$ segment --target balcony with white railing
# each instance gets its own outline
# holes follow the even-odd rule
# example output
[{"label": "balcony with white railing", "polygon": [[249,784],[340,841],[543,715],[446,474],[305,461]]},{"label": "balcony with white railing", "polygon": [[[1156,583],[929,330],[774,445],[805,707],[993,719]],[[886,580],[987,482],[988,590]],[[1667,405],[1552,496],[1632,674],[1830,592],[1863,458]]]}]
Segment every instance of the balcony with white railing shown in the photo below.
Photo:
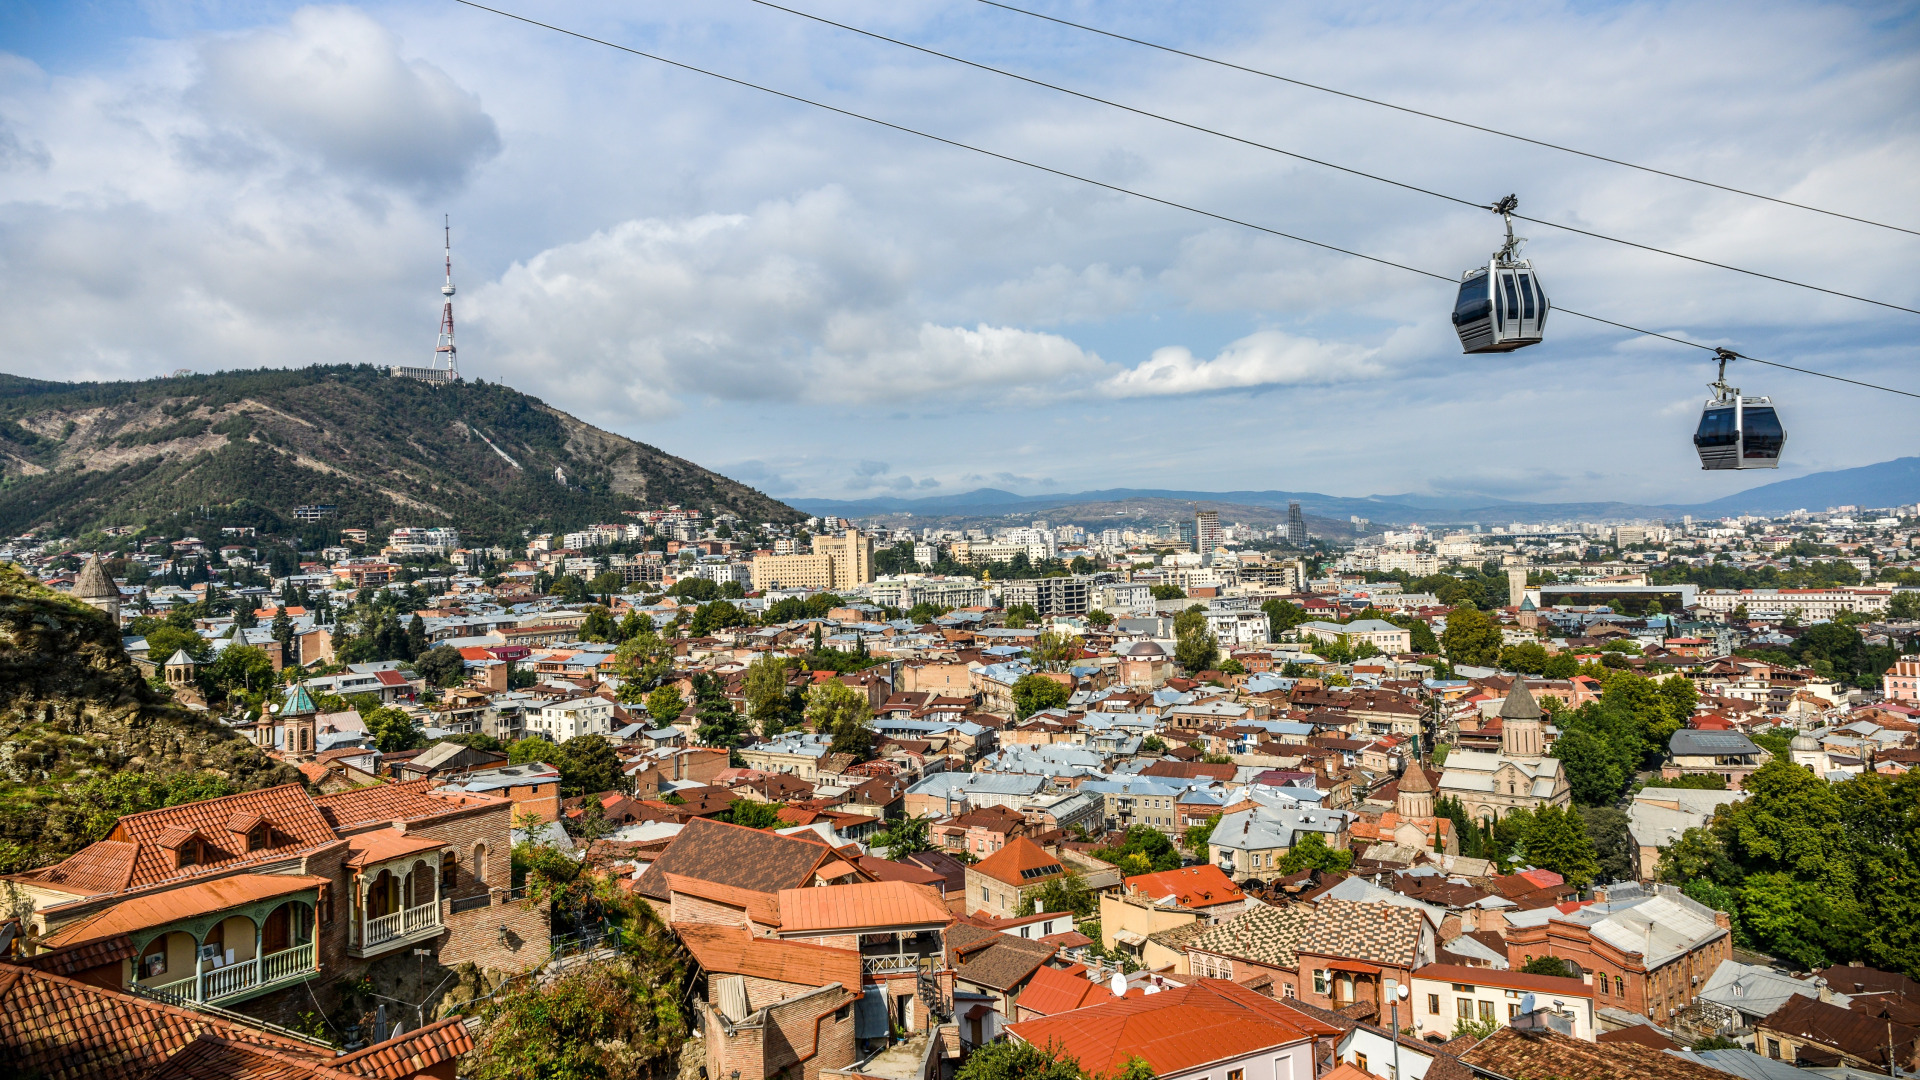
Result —
[{"label": "balcony with white railing", "polygon": [[366,957],[398,947],[438,936],[443,928],[439,905],[436,901],[365,919],[359,933],[348,949],[355,957]]},{"label": "balcony with white railing", "polygon": [[209,967],[195,975],[167,983],[140,987],[149,995],[178,1004],[215,1003],[295,983],[319,973],[312,943],[304,943],[288,949],[216,968]]}]

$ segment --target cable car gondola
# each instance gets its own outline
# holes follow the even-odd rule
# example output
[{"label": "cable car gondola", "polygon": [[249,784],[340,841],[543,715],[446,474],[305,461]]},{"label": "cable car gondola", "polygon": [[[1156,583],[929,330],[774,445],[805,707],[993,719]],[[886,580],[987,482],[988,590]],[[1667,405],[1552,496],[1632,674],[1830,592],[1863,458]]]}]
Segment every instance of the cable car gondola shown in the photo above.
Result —
[{"label": "cable car gondola", "polygon": [[1724,378],[1727,360],[1739,358],[1737,354],[1725,349],[1717,349],[1719,376],[1710,386],[1715,395],[1706,402],[1694,442],[1704,470],[1778,468],[1786,435],[1769,397],[1743,397],[1739,388],[1728,386]]},{"label": "cable car gondola", "polygon": [[1517,208],[1517,198],[1511,194],[1490,207],[1505,220],[1506,240],[1501,249],[1493,254],[1487,267],[1464,271],[1452,319],[1466,354],[1510,351],[1542,342],[1549,303],[1537,273],[1528,260],[1517,259],[1518,246],[1526,241],[1513,235],[1512,214]]}]

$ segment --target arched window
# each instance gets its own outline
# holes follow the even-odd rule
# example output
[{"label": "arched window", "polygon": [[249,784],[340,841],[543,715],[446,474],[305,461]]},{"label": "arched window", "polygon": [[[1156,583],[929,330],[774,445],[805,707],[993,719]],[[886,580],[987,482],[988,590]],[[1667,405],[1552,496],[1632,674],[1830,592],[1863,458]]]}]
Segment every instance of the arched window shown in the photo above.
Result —
[{"label": "arched window", "polygon": [[488,870],[487,859],[488,853],[485,842],[473,844],[471,864],[473,875],[478,882],[485,884],[488,878]]},{"label": "arched window", "polygon": [[443,854],[441,869],[441,888],[445,890],[452,889],[455,885],[457,878],[458,864],[457,855],[450,850]]},{"label": "arched window", "polygon": [[1624,982],[1623,978],[1615,975],[1614,980],[1616,991],[1616,996],[1624,997]]}]

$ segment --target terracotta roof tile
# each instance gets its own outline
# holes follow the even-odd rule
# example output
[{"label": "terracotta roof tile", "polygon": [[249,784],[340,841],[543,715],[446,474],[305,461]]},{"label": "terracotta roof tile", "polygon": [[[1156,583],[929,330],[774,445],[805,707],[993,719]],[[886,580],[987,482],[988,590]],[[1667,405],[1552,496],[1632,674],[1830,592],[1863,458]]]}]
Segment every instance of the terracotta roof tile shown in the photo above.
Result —
[{"label": "terracotta roof tile", "polygon": [[[336,841],[336,835],[303,787],[289,784],[123,816],[108,837],[52,867],[22,877],[60,889],[96,894],[232,869],[249,863],[277,860]],[[272,825],[268,847],[250,852],[237,851],[224,826],[237,814],[256,814]],[[164,843],[175,843],[196,832],[203,843],[201,858],[192,867],[176,870]]]},{"label": "terracotta roof tile", "polygon": [[1158,900],[1171,895],[1180,906],[1191,908],[1203,908],[1222,904],[1243,902],[1247,897],[1219,867],[1211,864],[1194,866],[1126,878],[1124,884],[1128,889],[1139,891],[1150,899]]},{"label": "terracotta roof tile", "polygon": [[1116,1074],[1135,1055],[1144,1059],[1158,1076],[1180,1073],[1210,1062],[1250,1055],[1267,1049],[1304,1043],[1317,1036],[1338,1036],[1339,1030],[1287,1009],[1268,998],[1224,980],[1202,979],[1191,985],[1105,1003],[1059,1015],[1010,1025],[1007,1031],[1033,1045],[1056,1044],[1090,1074]]},{"label": "terracotta roof tile", "polygon": [[680,923],[673,927],[700,966],[711,973],[746,975],[790,984],[818,987],[837,982],[851,991],[862,984],[858,952],[807,943],[753,937],[743,928],[700,923]]},{"label": "terracotta roof tile", "polygon": [[397,821],[409,821],[441,815],[463,807],[489,803],[510,803],[506,797],[467,793],[435,792],[445,781],[433,778],[423,778],[418,780],[376,785],[318,796],[312,801],[335,830],[346,831],[360,826]]},{"label": "terracotta roof tile", "polygon": [[973,867],[977,871],[996,880],[1021,887],[1040,884],[1065,873],[1060,861],[1026,837],[1018,837]]},{"label": "terracotta roof tile", "polygon": [[462,1018],[456,1015],[330,1061],[331,1067],[341,1073],[382,1080],[398,1080],[414,1076],[444,1062],[452,1061],[473,1049],[474,1042]]},{"label": "terracotta roof tile", "polygon": [[931,886],[903,881],[872,881],[852,884],[780,890],[779,897],[782,933],[787,935],[822,931],[949,924],[953,920],[940,892]]},{"label": "terracotta roof tile", "polygon": [[1415,964],[1426,917],[1419,909],[1397,905],[1325,899],[1316,906],[1305,927],[1300,951],[1338,958],[1410,968]]},{"label": "terracotta roof tile", "polygon": [[203,1034],[148,1076],[146,1080],[327,1080],[354,1080],[354,1074],[341,1072],[321,1064],[312,1058]]},{"label": "terracotta roof tile", "polygon": [[26,966],[54,974],[68,976],[128,958],[136,954],[131,939],[124,935],[116,935],[41,952],[22,961]]},{"label": "terracotta roof tile", "polygon": [[407,855],[448,847],[447,842],[413,834],[403,833],[394,829],[380,829],[354,835],[348,838],[349,854],[346,864],[351,869],[363,869],[372,864]]},{"label": "terracotta roof tile", "polygon": [[8,1069],[50,1080],[141,1080],[204,1034],[311,1059],[318,1065],[329,1056],[308,1044],[221,1021],[213,1017],[24,967],[0,967],[0,1052],[4,1052]]},{"label": "terracotta roof tile", "polygon": [[1258,964],[1289,970],[1297,970],[1297,958],[1313,909],[1303,903],[1277,907],[1262,904],[1246,910],[1226,921],[1212,925],[1186,944],[1187,949],[1247,960]]},{"label": "terracotta roof tile", "polygon": [[1554,1032],[1523,1031],[1505,1026],[1461,1055],[1461,1060],[1474,1067],[1509,1077],[1553,1076],[1558,1080],[1616,1080],[1624,1076],[1638,1080],[1726,1080],[1726,1073],[1635,1043],[1590,1043]]},{"label": "terracotta roof tile", "polygon": [[96,940],[178,921],[260,900],[327,887],[329,878],[297,875],[242,874],[151,893],[126,900],[85,919],[60,928],[43,940],[45,945],[54,948]]}]

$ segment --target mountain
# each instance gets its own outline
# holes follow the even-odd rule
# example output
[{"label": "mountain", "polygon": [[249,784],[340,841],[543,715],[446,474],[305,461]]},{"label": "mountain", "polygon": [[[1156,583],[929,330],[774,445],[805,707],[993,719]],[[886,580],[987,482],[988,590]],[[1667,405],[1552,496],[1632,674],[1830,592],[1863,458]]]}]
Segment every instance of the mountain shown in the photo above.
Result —
[{"label": "mountain", "polygon": [[1798,509],[1821,510],[1831,506],[1852,505],[1874,508],[1920,503],[1920,457],[1908,457],[1855,468],[1822,472],[1761,486],[1687,509],[1696,516],[1725,516],[1745,513],[1780,514]]},{"label": "mountain", "polygon": [[560,529],[616,518],[622,510],[673,504],[735,512],[750,520],[795,520],[800,514],[764,494],[650,446],[601,430],[504,385],[466,381],[438,388],[364,364],[231,372],[116,383],[59,383],[0,375],[0,530],[12,535],[43,524],[69,535],[96,527],[150,525],[169,519],[282,528],[298,505],[336,505],[335,524],[374,527],[452,523],[482,539],[516,538],[528,524]]},{"label": "mountain", "polygon": [[857,500],[792,499],[791,504],[810,514],[859,518],[904,515],[938,518],[979,518],[1048,513],[1084,524],[1163,521],[1187,511],[1190,505],[1236,513],[1253,525],[1283,518],[1289,502],[1299,501],[1314,535],[1337,535],[1338,528],[1315,527],[1315,516],[1337,527],[1358,516],[1374,523],[1495,524],[1516,521],[1676,518],[1684,514],[1707,519],[1745,513],[1778,514],[1797,509],[1821,510],[1838,505],[1886,507],[1920,502],[1920,458],[1904,458],[1867,466],[1819,473],[1763,485],[1707,503],[1690,505],[1613,502],[1536,503],[1475,496],[1405,494],[1348,497],[1297,491],[1199,491],[1127,488],[1025,496],[993,488],[917,499],[886,497]]}]

